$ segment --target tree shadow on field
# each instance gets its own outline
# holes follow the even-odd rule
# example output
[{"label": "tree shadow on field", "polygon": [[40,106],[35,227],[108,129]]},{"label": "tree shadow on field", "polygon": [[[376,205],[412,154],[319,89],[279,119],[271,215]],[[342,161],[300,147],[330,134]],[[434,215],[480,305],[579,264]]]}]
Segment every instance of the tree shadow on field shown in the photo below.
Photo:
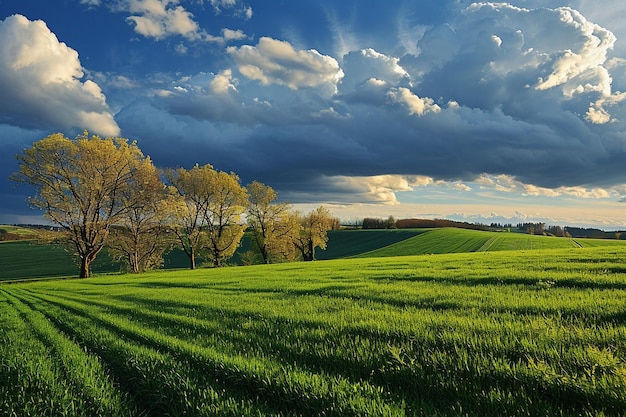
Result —
[{"label": "tree shadow on field", "polygon": [[331,298],[342,300],[347,300],[361,303],[387,305],[399,308],[407,308],[426,309],[436,311],[442,311],[463,308],[459,303],[442,300],[441,296],[437,297],[431,296],[426,297],[416,295],[414,299],[402,299],[397,297],[381,295],[383,293],[373,291],[369,294],[355,294],[355,286],[343,286],[335,285],[333,286],[327,286],[313,290],[290,290],[282,293],[284,297],[291,297],[295,298],[307,296],[313,296]]},{"label": "tree shadow on field", "polygon": [[165,289],[180,288],[213,288],[218,286],[218,285],[222,286],[231,284],[235,285],[241,283],[238,281],[220,281],[219,284],[215,283],[207,282],[203,283],[193,282],[187,282],[175,280],[168,280],[164,281],[145,281],[138,283],[133,284],[133,286],[140,288],[160,289],[161,288]]},{"label": "tree shadow on field", "polygon": [[[372,366],[363,366],[361,362],[335,355],[318,355],[314,345],[328,341],[317,332],[321,323],[297,322],[280,318],[260,316],[252,317],[248,314],[215,309],[215,316],[220,325],[214,327],[210,332],[219,332],[223,342],[210,345],[197,344],[195,338],[189,339],[189,332],[183,331],[191,325],[185,325],[171,318],[159,318],[158,323],[154,323],[154,316],[149,316],[146,310],[111,305],[103,301],[85,300],[78,297],[67,296],[45,302],[94,322],[96,327],[105,329],[125,341],[169,355],[177,362],[189,365],[193,372],[192,379],[228,393],[235,398],[255,398],[263,406],[275,411],[272,415],[315,415],[319,414],[342,415],[332,411],[337,406],[334,394],[318,396],[304,396],[299,385],[288,386],[280,379],[267,379],[263,372],[250,372],[236,363],[237,359],[264,358],[284,364],[285,368],[306,369],[322,372],[327,375],[336,375],[351,379],[356,383],[361,382],[371,374]],[[181,331],[178,336],[173,332],[166,332],[178,340],[187,340],[196,345],[197,349],[188,349],[189,344],[178,344],[166,338],[151,336],[149,331],[145,334],[107,319],[94,306],[100,308],[112,317],[132,315],[132,322],[147,324],[141,328],[160,332],[169,327],[178,327]],[[307,342],[312,349],[302,351],[303,337],[293,347],[286,342],[293,337],[294,325],[306,327],[305,333],[315,340]],[[344,332],[336,328],[330,339],[339,339]],[[107,362],[123,356],[123,351],[107,357]],[[221,353],[216,356],[208,351],[204,354],[203,347],[207,347]],[[128,373],[122,371],[117,377],[123,382]],[[65,327],[67,333],[77,335],[77,330]],[[65,304],[62,299],[71,300],[75,305]],[[355,411],[345,413],[345,415],[360,415]],[[199,326],[199,333],[208,329]]]},{"label": "tree shadow on field", "polygon": [[[46,301],[72,313],[89,319],[122,339],[158,352],[166,352],[176,361],[190,367],[193,381],[222,390],[237,399],[253,398],[276,414],[293,415],[314,415],[333,406],[334,397],[301,398],[298,390],[287,391],[280,381],[264,379],[263,372],[255,374],[209,355],[199,354],[203,345],[195,338],[209,331],[216,340],[210,347],[224,354],[224,358],[244,357],[253,359],[261,357],[282,364],[286,368],[308,371],[326,376],[339,376],[357,384],[365,381],[384,389],[387,401],[406,404],[408,415],[424,415],[424,408],[435,410],[437,415],[456,415],[460,409],[471,414],[483,410],[483,416],[516,415],[518,406],[529,407],[523,415],[574,415],[581,410],[593,411],[604,410],[615,416],[626,407],[623,397],[615,398],[607,391],[582,392],[574,385],[562,384],[544,378],[539,374],[512,373],[491,367],[481,368],[446,366],[430,361],[428,353],[449,349],[453,359],[455,346],[442,346],[440,340],[417,340],[410,332],[394,331],[382,326],[351,324],[338,325],[324,319],[314,320],[303,314],[293,318],[272,313],[262,314],[218,307],[181,302],[177,305],[201,309],[197,319],[214,321],[210,326],[184,324],[172,317],[155,318],[148,310],[158,311],[162,304],[131,295],[115,297],[128,302],[130,306],[117,306],[96,298],[85,299],[75,293],[62,297],[55,294],[55,298],[71,300],[76,306],[57,301]],[[152,338],[102,319],[102,311],[116,317],[131,315],[132,320],[153,331],[169,330],[169,335],[198,345],[198,351],[173,346],[160,338]],[[138,378],[130,382],[127,376],[137,370],[124,368],[123,351],[96,345],[88,347],[102,353],[118,381],[124,384],[144,383]],[[342,296],[343,286],[314,290],[314,296]],[[400,358],[390,355],[390,346],[411,346],[417,344]],[[490,395],[490,391],[508,395],[504,401]],[[68,335],[80,333],[81,329],[67,327]],[[198,330],[192,338],[187,330],[190,326]],[[304,401],[303,408],[296,408],[299,401]],[[302,296],[301,291],[286,296]],[[185,312],[179,311],[180,317],[188,317]],[[103,311],[91,310],[96,305]],[[152,377],[148,373],[141,378]],[[325,289],[329,294],[318,292]]]},{"label": "tree shadow on field", "polygon": [[554,287],[560,287],[576,289],[582,289],[615,290],[622,291],[626,290],[626,282],[611,282],[588,279],[572,278],[566,279],[560,279],[554,283]]},{"label": "tree shadow on field", "polygon": [[[522,278],[504,277],[430,277],[426,276],[414,277],[387,277],[375,278],[378,280],[386,280],[400,282],[415,282],[473,287],[486,286],[520,286],[541,289],[546,289],[542,284],[546,282],[549,278],[540,277],[539,273],[537,277]],[[611,282],[581,278],[567,278],[563,279],[558,279],[549,286],[556,288],[589,289],[610,290],[626,290],[626,282]]]}]

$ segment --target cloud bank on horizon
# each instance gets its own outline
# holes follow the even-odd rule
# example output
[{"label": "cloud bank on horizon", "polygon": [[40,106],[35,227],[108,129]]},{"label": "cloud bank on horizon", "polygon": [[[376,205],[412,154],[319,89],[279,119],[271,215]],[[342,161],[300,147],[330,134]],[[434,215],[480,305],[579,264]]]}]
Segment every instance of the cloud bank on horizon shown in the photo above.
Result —
[{"label": "cloud bank on horizon", "polygon": [[237,172],[246,181],[257,179],[271,185],[293,203],[398,204],[400,194],[427,187],[452,190],[456,193],[484,191],[514,195],[619,201],[626,198],[626,71],[626,32],[618,25],[604,28],[594,17],[612,26],[626,13],[626,6],[617,1],[603,2],[601,15],[589,0],[574,1],[557,7],[546,1],[518,1],[509,3],[444,1],[435,6],[396,1],[381,5],[374,2],[304,2],[280,7],[240,0],[185,1],[181,0],[75,0],[74,13],[119,20],[121,29],[108,42],[127,42],[129,51],[118,67],[97,57],[99,51],[73,49],[71,33],[60,39],[54,13],[36,19],[18,12],[0,18],[0,147],[13,154],[49,133],[88,130],[105,135],[117,135],[137,139],[143,151],[161,166],[188,166],[198,162]]}]

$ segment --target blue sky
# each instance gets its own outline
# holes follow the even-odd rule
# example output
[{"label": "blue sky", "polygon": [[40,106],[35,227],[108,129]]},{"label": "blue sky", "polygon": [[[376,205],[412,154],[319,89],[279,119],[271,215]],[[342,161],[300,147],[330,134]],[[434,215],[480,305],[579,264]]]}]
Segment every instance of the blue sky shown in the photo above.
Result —
[{"label": "blue sky", "polygon": [[105,136],[120,136],[135,140],[160,168],[210,163],[219,169],[238,173],[245,184],[257,179],[273,187],[301,211],[323,204],[344,220],[373,216],[448,218],[481,222],[543,221],[549,224],[593,226],[610,229],[626,227],[626,29],[626,4],[622,1],[552,1],[474,2],[459,0],[421,2],[403,1],[77,0],[0,0],[0,223],[35,222],[42,218],[24,202],[32,189],[12,184],[7,177],[18,168],[13,156],[50,133],[61,132],[71,138],[84,129]]}]

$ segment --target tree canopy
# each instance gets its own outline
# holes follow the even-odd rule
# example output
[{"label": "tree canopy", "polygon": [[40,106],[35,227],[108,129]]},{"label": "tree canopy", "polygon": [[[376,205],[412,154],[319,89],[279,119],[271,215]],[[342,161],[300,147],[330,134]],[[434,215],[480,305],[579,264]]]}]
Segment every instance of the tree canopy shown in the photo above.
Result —
[{"label": "tree canopy", "polygon": [[295,260],[299,252],[304,260],[314,260],[316,247],[326,248],[327,233],[337,222],[323,206],[304,216],[293,211],[289,204],[278,202],[278,195],[272,188],[256,180],[244,188],[235,172],[217,171],[211,164],[190,168],[167,169],[164,174],[167,186],[149,157],[143,155],[136,143],[123,138],[103,138],[86,132],[71,140],[58,132],[38,141],[18,155],[19,171],[13,174],[12,179],[35,187],[35,195],[29,198],[29,204],[44,211],[44,216],[63,230],[65,239],[80,260],[80,277],[89,277],[91,264],[104,247],[108,247],[109,253],[129,271],[137,273],[160,266],[163,262],[162,254],[176,242],[187,255],[191,269],[196,268],[196,257],[211,261],[218,268],[236,252],[248,227],[265,263]]},{"label": "tree canopy", "polygon": [[290,210],[290,204],[277,202],[278,195],[274,189],[255,180],[247,186],[249,202],[247,212],[247,219],[254,242],[259,250],[264,264],[279,260],[290,260],[294,258],[294,248],[292,244],[292,239],[300,233],[300,226],[295,215]]},{"label": "tree canopy", "polygon": [[196,165],[190,170],[183,168],[168,171],[166,176],[171,185],[176,189],[180,197],[180,202],[174,214],[176,225],[174,229],[182,248],[189,258],[191,270],[195,268],[195,259],[200,249],[207,248],[206,256],[212,260],[215,266],[221,266],[223,260],[233,255],[245,231],[245,227],[241,222],[241,217],[247,204],[246,190],[241,185],[237,174],[217,171],[209,164],[203,166]]},{"label": "tree canopy", "polygon": [[51,135],[37,142],[17,156],[20,168],[19,172],[13,175],[13,179],[33,185],[36,190],[36,195],[28,199],[31,205],[44,211],[45,217],[63,228],[81,261],[80,277],[87,278],[90,274],[89,266],[104,246],[112,226],[136,203],[135,198],[139,196],[137,190],[144,187],[143,182],[136,179],[149,177],[155,171],[150,157],[145,157],[134,142],[130,143],[124,138],[102,138],[85,132],[74,139],[69,139],[59,133]]}]

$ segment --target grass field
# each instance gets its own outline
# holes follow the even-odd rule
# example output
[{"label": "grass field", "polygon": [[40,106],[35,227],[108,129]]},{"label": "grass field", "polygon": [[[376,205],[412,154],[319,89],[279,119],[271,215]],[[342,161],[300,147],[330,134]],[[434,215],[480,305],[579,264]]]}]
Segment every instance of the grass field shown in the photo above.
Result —
[{"label": "grass field", "polygon": [[[626,247],[626,241],[603,239],[572,239],[529,235],[517,233],[501,233],[448,228],[443,229],[367,230],[330,231],[327,250],[316,250],[316,259],[325,260],[352,257],[379,257],[488,251],[551,249],[558,248],[611,246]],[[34,240],[28,241],[18,241],[0,242],[0,281],[47,277],[70,277],[78,275],[78,267],[74,259],[61,247],[37,244]],[[120,272],[120,265],[112,263],[105,249],[92,265],[92,271],[96,274]],[[175,249],[165,255],[164,269],[188,268],[189,260],[181,249]],[[252,249],[251,239],[247,236],[238,252],[242,253]],[[240,256],[237,254],[226,263],[235,266],[240,263]]]},{"label": "grass field", "polygon": [[621,246],[358,259],[189,271],[157,272],[137,276],[119,275],[84,279],[0,285],[0,414],[50,416],[198,415],[217,416],[504,416],[620,416],[626,414],[626,252]]},{"label": "grass field", "polygon": [[[70,254],[60,246],[48,244],[39,244],[31,240],[0,242],[0,281],[48,277],[77,277],[79,267]],[[92,265],[92,269],[95,273],[118,272],[120,267],[112,264],[110,257],[105,252],[99,255]]]},{"label": "grass field", "polygon": [[326,250],[316,250],[316,258],[322,260],[335,259],[353,256],[365,253],[397,243],[426,232],[431,229],[390,229],[386,230],[350,230],[328,231],[328,244]]},{"label": "grass field", "polygon": [[417,235],[390,245],[356,255],[360,257],[374,257],[401,256],[423,254],[438,254],[487,251],[522,250],[553,249],[579,247],[622,246],[626,248],[626,241],[602,239],[577,239],[532,235],[517,233],[492,232],[450,228],[428,230]]},{"label": "grass field", "polygon": [[11,234],[20,236],[24,238],[31,238],[35,237],[37,233],[35,230],[27,228],[17,226],[5,225],[0,225],[0,235],[7,233],[7,234]]}]

